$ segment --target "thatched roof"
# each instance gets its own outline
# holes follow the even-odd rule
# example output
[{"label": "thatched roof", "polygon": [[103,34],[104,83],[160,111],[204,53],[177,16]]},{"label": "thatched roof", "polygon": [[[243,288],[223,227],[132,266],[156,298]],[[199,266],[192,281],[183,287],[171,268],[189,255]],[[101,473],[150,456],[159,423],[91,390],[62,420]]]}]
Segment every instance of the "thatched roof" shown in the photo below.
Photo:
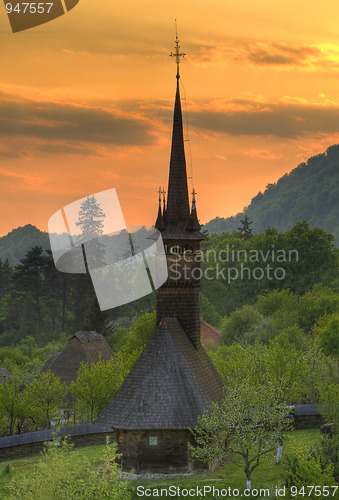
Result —
[{"label": "thatched roof", "polygon": [[134,430],[139,429],[185,429],[196,425],[198,416],[214,401],[221,400],[223,396],[223,383],[221,378],[202,347],[195,349],[176,318],[165,318],[151,339],[114,398],[97,420],[99,424],[110,425],[114,428]]},{"label": "thatched roof", "polygon": [[100,334],[94,331],[87,331],[83,332],[78,332],[72,337],[68,341],[66,345],[61,352],[53,355],[45,362],[42,371],[46,371],[50,369],[54,374],[60,377],[62,381],[69,385],[72,380],[76,380],[77,376],[77,372],[80,367],[81,362],[92,364],[97,363],[100,359],[107,360],[113,357],[114,353],[104,337]]}]

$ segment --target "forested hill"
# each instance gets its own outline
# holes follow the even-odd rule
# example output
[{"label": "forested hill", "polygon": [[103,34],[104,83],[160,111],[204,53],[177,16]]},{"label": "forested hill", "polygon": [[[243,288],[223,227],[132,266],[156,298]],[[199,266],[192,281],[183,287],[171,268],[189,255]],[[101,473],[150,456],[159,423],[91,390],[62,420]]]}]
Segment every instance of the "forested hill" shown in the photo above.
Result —
[{"label": "forested hill", "polygon": [[204,225],[204,229],[211,233],[231,232],[238,229],[245,213],[253,223],[252,227],[254,233],[261,233],[269,226],[274,227],[281,231],[289,230],[297,221],[306,220],[313,227],[319,227],[334,234],[337,246],[339,246],[339,143],[328,148],[325,153],[314,156],[299,165],[289,173],[280,178],[276,184],[268,184],[264,193],[260,192],[253,198],[249,206],[244,208],[244,212],[228,218],[216,218]]},{"label": "forested hill", "polygon": [[50,249],[49,237],[47,232],[43,232],[31,224],[29,224],[22,227],[16,228],[6,235],[0,238],[0,257],[3,263],[7,259],[12,264],[18,264],[20,260],[24,257],[28,250],[35,246],[40,246],[44,249]]}]

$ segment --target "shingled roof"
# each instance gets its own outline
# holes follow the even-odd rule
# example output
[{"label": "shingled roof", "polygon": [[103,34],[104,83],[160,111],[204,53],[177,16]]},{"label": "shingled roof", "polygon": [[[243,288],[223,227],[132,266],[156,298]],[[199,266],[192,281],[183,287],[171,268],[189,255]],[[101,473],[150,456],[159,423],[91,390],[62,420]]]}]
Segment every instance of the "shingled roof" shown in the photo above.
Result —
[{"label": "shingled roof", "polygon": [[202,347],[195,349],[182,328],[176,318],[165,318],[156,331],[114,398],[97,420],[99,424],[108,425],[118,429],[134,430],[143,429],[185,429],[196,426],[198,416],[214,401],[221,400],[223,395],[223,383],[207,355]]},{"label": "shingled roof", "polygon": [[107,360],[113,357],[114,353],[104,337],[95,331],[82,331],[77,333],[69,339],[66,345],[61,352],[53,355],[45,362],[42,371],[46,371],[50,369],[54,374],[60,377],[62,381],[69,385],[72,380],[76,380],[78,371],[80,367],[81,362],[92,364],[97,363],[100,359]]}]

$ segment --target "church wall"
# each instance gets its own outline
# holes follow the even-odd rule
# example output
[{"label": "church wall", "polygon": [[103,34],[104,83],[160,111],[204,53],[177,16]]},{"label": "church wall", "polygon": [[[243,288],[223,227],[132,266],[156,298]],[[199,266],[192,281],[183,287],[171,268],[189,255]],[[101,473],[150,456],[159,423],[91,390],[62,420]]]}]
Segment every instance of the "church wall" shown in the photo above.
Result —
[{"label": "church wall", "polygon": [[158,473],[186,473],[193,470],[193,464],[190,459],[187,444],[191,439],[191,433],[187,430],[145,430],[137,431],[117,430],[117,439],[119,447],[119,451],[122,455],[121,462],[121,469],[126,472],[143,473],[147,472]]}]

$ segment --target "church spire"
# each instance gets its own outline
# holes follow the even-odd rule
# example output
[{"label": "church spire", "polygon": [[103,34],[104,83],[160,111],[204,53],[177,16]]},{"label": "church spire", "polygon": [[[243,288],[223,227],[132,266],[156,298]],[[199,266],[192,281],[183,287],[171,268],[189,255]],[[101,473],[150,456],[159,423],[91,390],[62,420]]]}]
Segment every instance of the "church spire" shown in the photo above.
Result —
[{"label": "church spire", "polygon": [[161,197],[162,195],[162,190],[160,186],[158,191],[159,195],[159,204],[157,220],[156,219],[155,227],[160,230],[164,229],[164,221],[163,216],[161,203],[162,201]]},{"label": "church spire", "polygon": [[170,56],[173,57],[175,57],[177,68],[177,73],[176,77],[179,81],[180,75],[179,70],[180,60],[181,56],[183,59],[186,54],[182,52],[180,52],[180,42],[178,37],[177,28],[177,21],[175,18],[176,33],[176,37],[175,44],[176,44],[175,48],[175,52],[171,52]]},{"label": "church spire", "polygon": [[188,227],[191,230],[196,231],[200,231],[201,227],[198,220],[196,206],[196,201],[195,197],[196,193],[195,189],[193,187],[192,198],[192,203],[190,219]]},{"label": "church spire", "polygon": [[177,67],[177,84],[175,101],[173,122],[172,141],[169,178],[167,199],[166,222],[171,225],[187,223],[190,214],[189,205],[187,180],[186,165],[184,146],[183,129],[179,82],[180,75],[179,70],[180,58],[184,57],[184,53],[180,52],[180,48],[178,36],[176,36],[176,41],[175,52],[170,55],[175,58]]}]

